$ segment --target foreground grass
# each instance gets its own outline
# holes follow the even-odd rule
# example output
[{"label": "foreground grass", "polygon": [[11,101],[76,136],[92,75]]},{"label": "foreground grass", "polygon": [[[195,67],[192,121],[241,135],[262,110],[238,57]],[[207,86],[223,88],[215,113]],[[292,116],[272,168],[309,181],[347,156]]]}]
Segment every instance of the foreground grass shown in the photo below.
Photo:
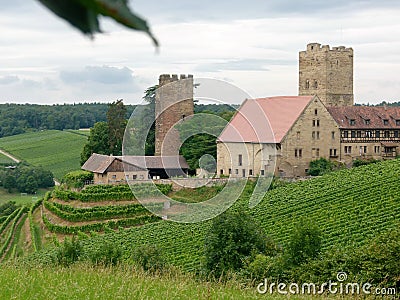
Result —
[{"label": "foreground grass", "polygon": [[254,299],[261,298],[254,289],[243,290],[236,284],[223,284],[199,282],[187,276],[170,274],[162,275],[151,275],[126,267],[107,268],[103,267],[92,267],[85,265],[77,265],[69,268],[30,268],[14,266],[3,266],[0,271],[0,299],[129,299]]},{"label": "foreground grass", "polygon": [[80,169],[80,154],[87,139],[84,133],[78,134],[72,132],[64,131],[50,130],[48,131],[34,132],[1,138],[0,141],[1,148],[18,158],[24,160],[33,165],[42,166],[46,169],[52,171],[54,175],[57,179],[61,179],[63,175],[70,171]]}]

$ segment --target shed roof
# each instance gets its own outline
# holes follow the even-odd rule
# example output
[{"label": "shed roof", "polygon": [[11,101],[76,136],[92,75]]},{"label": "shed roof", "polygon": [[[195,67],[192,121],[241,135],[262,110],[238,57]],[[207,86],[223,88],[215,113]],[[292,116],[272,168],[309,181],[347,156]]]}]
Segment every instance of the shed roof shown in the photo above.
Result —
[{"label": "shed roof", "polygon": [[219,136],[218,141],[225,142],[243,142],[266,143],[280,143],[290,129],[313,98],[315,96],[281,96],[275,97],[252,99],[248,99],[244,102],[235,115]]}]

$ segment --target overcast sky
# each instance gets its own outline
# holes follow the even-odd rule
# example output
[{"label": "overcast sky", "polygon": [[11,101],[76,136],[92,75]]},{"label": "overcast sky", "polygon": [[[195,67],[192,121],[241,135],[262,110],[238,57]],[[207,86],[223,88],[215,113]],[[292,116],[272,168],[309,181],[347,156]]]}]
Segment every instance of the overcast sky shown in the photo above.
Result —
[{"label": "overcast sky", "polygon": [[169,73],[192,74],[196,77],[207,77],[225,80],[245,90],[253,97],[263,97],[281,95],[298,95],[298,52],[304,50],[309,42],[315,42],[337,46],[342,45],[354,48],[354,92],[356,103],[376,103],[382,101],[400,101],[400,1],[345,0],[329,1],[311,0],[305,1],[285,0],[227,1],[215,0],[189,1],[185,0],[163,1],[147,0],[130,2],[133,10],[146,18],[161,45],[158,54],[151,41],[145,34],[124,29],[105,19],[102,25],[105,35],[98,35],[92,41],[52,14],[34,0],[0,0],[2,7],[0,14],[0,102],[37,103],[109,102],[122,98],[127,105],[140,102],[144,89],[157,83],[159,74]]}]

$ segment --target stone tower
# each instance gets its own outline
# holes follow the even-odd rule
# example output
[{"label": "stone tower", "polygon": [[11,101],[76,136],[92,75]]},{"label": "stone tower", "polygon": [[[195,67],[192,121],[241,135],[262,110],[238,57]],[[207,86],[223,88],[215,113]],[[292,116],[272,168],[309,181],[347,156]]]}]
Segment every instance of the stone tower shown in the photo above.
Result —
[{"label": "stone tower", "polygon": [[351,106],[354,104],[353,85],[353,49],[342,46],[330,49],[329,45],[323,45],[316,43],[311,43],[307,45],[307,50],[299,52],[299,95],[317,95],[326,106]]},{"label": "stone tower", "polygon": [[158,156],[178,155],[181,142],[180,141],[179,133],[173,126],[180,121],[194,114],[193,89],[193,75],[180,75],[180,79],[177,75],[164,74],[159,76],[159,86],[156,92],[155,109],[156,124],[155,125],[155,155]]}]

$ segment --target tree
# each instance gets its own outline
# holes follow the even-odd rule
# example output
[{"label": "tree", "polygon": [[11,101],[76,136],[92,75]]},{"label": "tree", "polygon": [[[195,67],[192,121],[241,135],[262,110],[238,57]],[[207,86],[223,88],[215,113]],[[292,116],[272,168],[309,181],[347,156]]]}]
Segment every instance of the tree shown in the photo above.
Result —
[{"label": "tree", "polygon": [[108,137],[109,131],[108,126],[106,122],[99,122],[94,125],[94,127],[90,129],[90,134],[88,138],[88,142],[85,145],[83,150],[81,154],[81,166],[85,163],[93,153],[104,154],[109,156],[110,148]]},{"label": "tree", "polygon": [[291,236],[288,249],[288,253],[290,257],[291,261],[294,265],[299,265],[306,262],[311,259],[315,258],[319,253],[321,249],[322,243],[321,232],[318,227],[307,221],[301,220],[295,227]]},{"label": "tree", "polygon": [[211,227],[205,239],[205,267],[207,271],[218,277],[229,271],[236,271],[243,267],[246,258],[255,253],[263,253],[266,249],[266,236],[261,227],[250,216],[243,212],[233,212],[227,211],[213,220]]},{"label": "tree", "polygon": [[127,111],[122,99],[120,99],[108,105],[107,117],[108,131],[108,141],[111,154],[116,155],[122,155],[122,144],[124,136],[125,129],[127,124],[126,119],[126,115]]},{"label": "tree", "polygon": [[9,173],[5,176],[3,184],[3,187],[10,193],[11,193],[13,188],[16,188],[16,179],[14,175]]},{"label": "tree", "polygon": [[67,1],[43,0],[39,0],[40,2],[58,16],[64,19],[85,34],[92,36],[93,34],[102,32],[99,23],[99,15],[110,17],[119,23],[129,28],[141,31],[146,32],[153,41],[156,46],[158,46],[158,42],[151,33],[146,21],[134,13],[129,9],[127,0],[71,0]]},{"label": "tree", "polygon": [[317,176],[322,175],[328,173],[332,171],[334,167],[334,164],[326,159],[325,158],[321,158],[310,162],[309,167],[308,174],[312,176]]}]

